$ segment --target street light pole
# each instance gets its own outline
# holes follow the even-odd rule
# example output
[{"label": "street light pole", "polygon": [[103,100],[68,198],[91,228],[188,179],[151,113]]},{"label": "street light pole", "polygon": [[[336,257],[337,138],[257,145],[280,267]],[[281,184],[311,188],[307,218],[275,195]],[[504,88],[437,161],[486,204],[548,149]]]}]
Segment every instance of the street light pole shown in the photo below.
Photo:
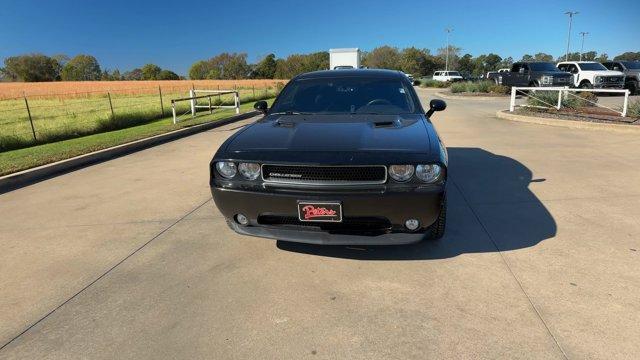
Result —
[{"label": "street light pole", "polygon": [[564,13],[567,15],[569,15],[569,27],[567,43],[567,48],[566,52],[565,61],[568,61],[568,58],[570,46],[570,40],[571,34],[572,20],[573,16],[578,14],[580,12],[576,12],[568,11]]},{"label": "street light pole", "polygon": [[447,34],[446,39],[446,56],[445,71],[449,70],[448,69],[449,48],[449,34],[454,30],[450,28],[446,28],[445,30]]},{"label": "street light pole", "polygon": [[585,35],[587,35],[590,33],[588,32],[581,32],[579,33],[582,37],[581,47],[580,56],[580,61],[582,61],[582,56],[583,52],[584,44]]}]

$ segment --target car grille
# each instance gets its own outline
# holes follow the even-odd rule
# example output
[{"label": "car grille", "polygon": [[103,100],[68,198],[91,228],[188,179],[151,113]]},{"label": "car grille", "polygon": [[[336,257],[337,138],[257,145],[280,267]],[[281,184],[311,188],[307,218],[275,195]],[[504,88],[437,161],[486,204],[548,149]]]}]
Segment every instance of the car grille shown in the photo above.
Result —
[{"label": "car grille", "polygon": [[617,83],[622,82],[623,77],[605,77],[604,80],[605,82],[610,83]]},{"label": "car grille", "polygon": [[262,171],[263,180],[268,183],[303,184],[332,185],[367,184],[381,184],[386,182],[387,172],[386,167],[381,165],[371,166],[315,166],[293,165],[279,165],[263,164]]},{"label": "car grille", "polygon": [[341,232],[377,232],[383,232],[391,229],[391,223],[387,218],[381,217],[345,217],[342,222],[310,222],[300,221],[297,217],[291,216],[267,215],[260,215],[257,220],[260,225],[283,227],[297,228],[309,230],[315,230]]}]

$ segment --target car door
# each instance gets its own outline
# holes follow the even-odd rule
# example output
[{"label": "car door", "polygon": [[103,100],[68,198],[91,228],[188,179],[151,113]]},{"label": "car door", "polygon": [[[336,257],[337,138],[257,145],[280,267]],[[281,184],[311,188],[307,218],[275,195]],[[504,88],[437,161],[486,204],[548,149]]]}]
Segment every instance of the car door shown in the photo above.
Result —
[{"label": "car door", "polygon": [[573,80],[574,86],[578,87],[580,80],[580,71],[577,65],[575,64],[568,64],[567,71],[571,73],[573,76]]}]

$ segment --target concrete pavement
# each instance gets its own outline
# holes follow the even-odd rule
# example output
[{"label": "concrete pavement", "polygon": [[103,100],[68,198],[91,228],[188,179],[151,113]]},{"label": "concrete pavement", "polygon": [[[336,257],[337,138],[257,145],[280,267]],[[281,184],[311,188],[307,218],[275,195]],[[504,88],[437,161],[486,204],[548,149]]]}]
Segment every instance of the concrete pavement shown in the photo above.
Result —
[{"label": "concrete pavement", "polygon": [[[0,358],[501,358],[638,358],[640,349],[640,223],[635,215],[640,204],[640,159],[637,154],[640,138],[634,135],[559,128],[499,120],[493,115],[509,101],[502,99],[494,101],[448,100],[448,109],[433,118],[448,148],[451,162],[447,235],[439,242],[400,247],[348,248],[290,244],[236,235],[229,230],[210,199],[206,167],[216,147],[244,123],[235,123],[0,195]],[[419,89],[425,106],[434,92]]]}]

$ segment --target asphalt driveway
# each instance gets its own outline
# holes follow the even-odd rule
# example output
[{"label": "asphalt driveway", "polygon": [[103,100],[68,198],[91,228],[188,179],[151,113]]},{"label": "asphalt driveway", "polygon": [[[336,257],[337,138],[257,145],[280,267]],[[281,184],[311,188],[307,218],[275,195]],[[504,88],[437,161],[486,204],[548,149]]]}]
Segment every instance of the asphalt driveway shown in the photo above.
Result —
[{"label": "asphalt driveway", "polygon": [[[218,146],[247,120],[66,174],[0,196],[0,359],[47,358],[387,358],[582,358],[623,359],[640,358],[640,185],[640,139],[637,135],[562,128],[511,122],[494,118],[495,111],[506,108],[508,99],[488,100],[448,100],[449,109],[433,118],[450,154],[449,212],[447,234],[441,241],[401,247],[326,247],[291,244],[237,235],[229,230],[212,203],[207,181],[208,161]],[[434,92],[420,89],[425,106]]]}]

